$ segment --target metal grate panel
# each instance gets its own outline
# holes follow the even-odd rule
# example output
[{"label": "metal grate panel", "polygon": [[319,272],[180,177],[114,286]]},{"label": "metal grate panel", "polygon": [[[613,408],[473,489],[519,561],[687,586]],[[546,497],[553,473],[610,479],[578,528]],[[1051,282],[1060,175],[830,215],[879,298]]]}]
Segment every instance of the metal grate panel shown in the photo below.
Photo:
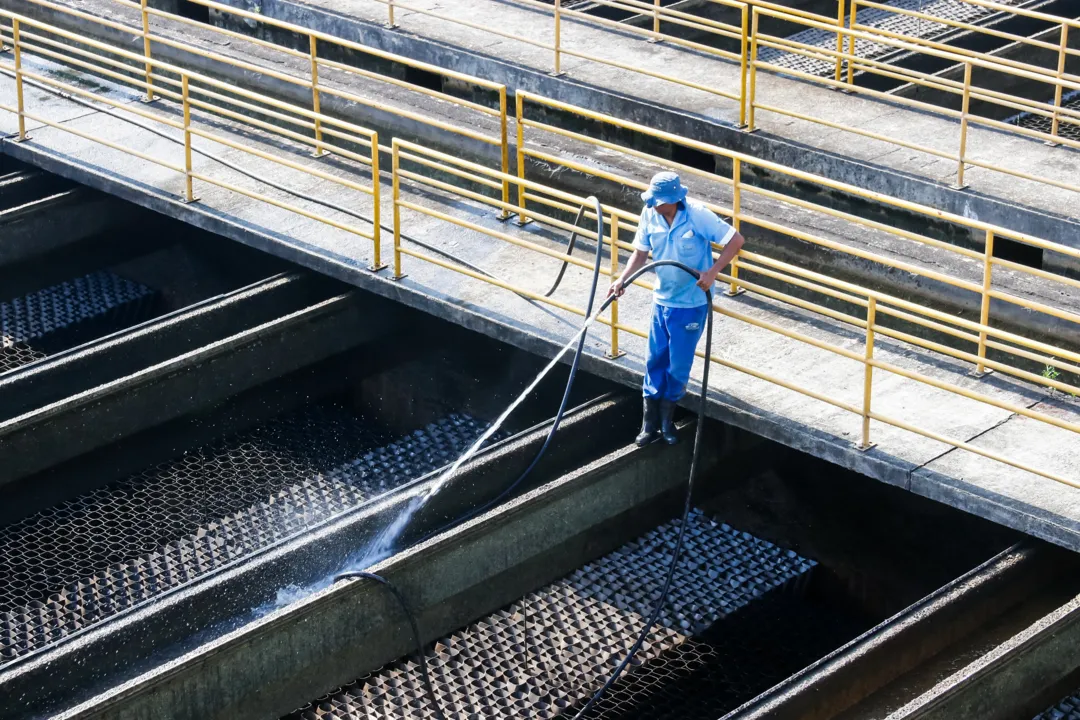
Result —
[{"label": "metal grate panel", "polygon": [[[598,688],[621,660],[658,597],[679,528],[675,520],[471,626],[437,642],[426,654],[440,703],[448,718],[556,717]],[[686,550],[676,574],[672,592],[661,619],[635,661],[635,666],[652,661],[686,642],[690,636],[774,591],[807,577],[814,562],[711,520],[696,510],[691,517]],[[417,662],[404,659],[317,700],[287,717],[291,720],[314,720],[324,718],[417,718],[436,717],[421,682]]]},{"label": "metal grate panel", "polygon": [[156,294],[153,289],[110,273],[97,272],[0,303],[0,373],[14,369],[94,337],[104,335],[143,320],[152,313]]},{"label": "metal grate panel", "polygon": [[[648,720],[716,720],[832,651],[870,627],[872,622],[849,616],[834,609],[811,602],[798,594],[772,592],[716,623],[704,632],[669,650],[622,678],[586,716],[593,719]],[[564,714],[574,715],[576,707]]]},{"label": "metal grate panel", "polygon": [[146,470],[137,475],[42,512],[0,530],[0,576],[8,579],[0,588],[0,664],[50,644],[257,551],[451,461],[481,433],[484,427],[472,418],[456,414],[373,451],[386,439],[361,418],[336,405],[323,403]]}]

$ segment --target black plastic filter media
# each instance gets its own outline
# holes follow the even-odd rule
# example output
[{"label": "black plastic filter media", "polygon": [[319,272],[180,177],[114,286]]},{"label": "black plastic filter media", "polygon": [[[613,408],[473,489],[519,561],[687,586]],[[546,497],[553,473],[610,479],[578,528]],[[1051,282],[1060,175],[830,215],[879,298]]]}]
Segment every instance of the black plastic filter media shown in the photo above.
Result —
[{"label": "black plastic filter media", "polygon": [[327,403],[312,406],[182,456],[29,517],[0,530],[0,576],[7,579],[0,587],[0,665],[52,643],[278,542],[451,461],[482,432],[483,426],[467,416],[453,415],[391,443],[362,418],[337,405]]},{"label": "black plastic filter media", "polygon": [[1038,714],[1033,720],[1080,720],[1080,691],[1063,699],[1051,707]]},{"label": "black plastic filter media", "polygon": [[[1019,126],[1050,134],[1052,130],[1052,118],[1040,115],[1027,114],[1020,117],[1017,123]],[[1059,121],[1058,136],[1073,140],[1080,140],[1080,124],[1075,122]],[[1073,92],[1071,99],[1068,92],[1063,100],[1061,107],[1076,112],[1080,112],[1080,92]],[[1049,96],[1045,101],[1053,105],[1054,98]]]},{"label": "black plastic filter media", "polygon": [[[449,720],[513,717],[549,718],[570,714],[603,683],[627,652],[659,596],[679,527],[677,519],[653,530],[625,546],[468,627],[436,642],[426,655],[441,708]],[[695,512],[691,517],[685,552],[676,573],[671,594],[658,623],[632,665],[628,683],[618,686],[593,717],[622,717],[656,692],[655,686],[685,676],[712,662],[710,655],[721,655],[732,661],[723,669],[727,679],[716,679],[711,687],[726,681],[738,696],[754,690],[764,682],[759,665],[731,657],[709,633],[755,611],[759,621],[774,620],[779,603],[799,597],[815,563]],[[415,660],[403,659],[329,694],[288,716],[288,720],[317,720],[325,718],[435,718]],[[761,626],[762,642],[777,641],[777,633]],[[791,642],[775,645],[769,657],[791,650]],[[784,665],[805,661],[798,655]]]},{"label": "black plastic filter media", "polygon": [[[858,13],[858,24],[910,37],[933,40],[956,31],[952,26],[930,20],[875,8],[863,8]],[[986,18],[994,14],[993,10],[956,0],[894,0],[886,4],[902,10],[918,11],[934,17],[977,25]],[[761,61],[819,76],[829,76],[835,72],[835,62],[811,57],[801,53],[789,53],[773,48],[763,48],[758,52]],[[788,36],[789,40],[832,50],[836,49],[836,33],[817,29],[810,29]],[[895,51],[894,46],[856,38],[855,55],[860,58],[876,59]],[[1019,0],[1001,0],[1001,4],[1010,5],[1018,4]],[[843,50],[847,51],[847,38]]]},{"label": "black plastic filter media", "polygon": [[153,289],[107,272],[97,272],[0,303],[0,373],[9,371],[59,351],[137,323],[152,315],[157,294]]}]

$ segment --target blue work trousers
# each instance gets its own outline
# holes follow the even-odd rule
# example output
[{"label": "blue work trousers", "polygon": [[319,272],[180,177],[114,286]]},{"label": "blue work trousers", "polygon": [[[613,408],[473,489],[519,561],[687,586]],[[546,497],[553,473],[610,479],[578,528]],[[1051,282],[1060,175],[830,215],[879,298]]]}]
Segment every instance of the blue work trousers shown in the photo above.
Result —
[{"label": "blue work trousers", "polygon": [[663,400],[678,401],[684,394],[695,356],[695,351],[706,324],[706,315],[709,309],[707,304],[694,308],[672,308],[655,304],[648,342],[648,356],[643,385],[643,397]]}]

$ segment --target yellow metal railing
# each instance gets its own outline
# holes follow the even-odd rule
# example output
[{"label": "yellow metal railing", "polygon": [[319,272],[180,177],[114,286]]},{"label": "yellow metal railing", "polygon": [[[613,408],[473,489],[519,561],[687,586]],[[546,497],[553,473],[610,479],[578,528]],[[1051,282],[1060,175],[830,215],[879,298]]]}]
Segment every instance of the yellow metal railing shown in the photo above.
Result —
[{"label": "yellow metal railing", "polygon": [[[753,132],[760,112],[767,112],[848,132],[956,162],[956,186],[965,187],[965,169],[975,167],[1071,191],[1080,191],[1080,182],[1009,167],[1004,161],[979,157],[969,149],[969,127],[973,125],[1080,149],[1080,142],[1059,132],[1064,125],[1080,125],[1080,110],[1062,106],[1066,92],[1080,90],[1080,76],[1068,72],[1067,58],[1080,56],[1080,50],[1069,47],[1070,29],[1078,37],[1080,21],[1002,5],[988,0],[956,0],[973,6],[1058,25],[1057,43],[864,0],[839,0],[836,19],[767,2],[707,0],[709,5],[727,8],[739,17],[739,24],[717,22],[688,11],[659,6],[657,0],[596,0],[600,4],[651,18],[651,28],[622,23],[535,0],[513,0],[551,16],[553,39],[549,42],[457,16],[387,0],[372,0],[385,5],[392,26],[395,8],[552,51],[554,72],[561,72],[561,56],[567,55],[694,88],[735,101],[740,123]],[[142,39],[144,57],[150,59],[155,45],[195,51],[244,70],[261,73],[311,91],[311,109],[319,113],[322,95],[330,95],[499,148],[504,174],[511,170],[506,86],[417,61],[210,0],[191,0],[226,16],[298,35],[307,41],[303,50],[171,14],[148,6],[147,0],[111,0],[133,12],[131,24],[106,19],[47,0],[28,0],[33,3],[102,26],[130,32]],[[768,102],[758,77],[759,69],[819,85],[846,90],[957,120],[956,151],[947,150]],[[718,87],[565,47],[563,17],[739,64],[739,71],[728,87]],[[1055,61],[1046,66],[968,50],[860,23],[858,13],[868,7],[972,32],[979,31],[1044,52],[1055,51]],[[442,120],[370,99],[325,80],[325,70],[348,73],[401,87],[492,118],[499,124],[496,134],[483,133],[470,123]],[[268,48],[305,62],[309,70],[303,74],[268,69],[155,32],[151,20],[187,26]],[[320,49],[330,46],[411,67],[496,93],[498,108],[323,57]],[[956,78],[942,73],[924,73],[858,55],[857,48],[870,43],[899,52],[922,54],[956,66]],[[867,73],[955,98],[956,108],[857,85],[854,78]],[[761,31],[761,17],[785,22],[785,27],[822,31],[834,35],[836,44],[812,45]],[[979,85],[979,75],[990,73],[1046,87],[1047,102]],[[830,78],[761,59],[759,52],[765,48],[825,63],[834,69]],[[1049,120],[1049,131],[1014,124],[980,114],[978,102]],[[155,82],[151,63],[144,63],[147,100],[155,98]],[[693,41],[662,31],[665,26],[703,35]],[[324,129],[317,118],[311,131],[320,140]],[[713,47],[711,43],[727,43],[734,50]]]},{"label": "yellow metal railing", "polygon": [[[669,82],[728,99],[738,104],[740,125],[745,122],[745,113],[749,20],[748,4],[739,0],[704,0],[709,5],[731,8],[741,18],[739,24],[715,21],[661,5],[658,0],[595,0],[595,4],[652,16],[652,28],[646,29],[563,7],[563,0],[544,2],[540,0],[514,0],[517,4],[526,6],[550,17],[550,41],[538,39],[536,34],[525,35],[511,32],[489,23],[483,23],[445,12],[439,12],[394,0],[372,0],[386,6],[389,27],[397,27],[398,19],[395,10],[405,10],[411,13],[464,27],[490,35],[523,43],[552,53],[552,74],[563,75],[563,56],[572,57]],[[624,35],[635,36],[652,42],[660,41],[709,56],[740,64],[742,70],[730,87],[717,87],[692,78],[682,77],[568,47],[564,35],[564,18],[616,30]],[[692,41],[662,31],[662,22],[691,30],[703,35],[702,41]],[[709,43],[723,44],[723,40],[736,47],[738,51],[724,49]]]},{"label": "yellow metal railing", "polygon": [[[26,124],[30,120],[178,173],[183,182],[182,200],[196,203],[194,181],[206,183],[320,222],[372,242],[372,269],[382,269],[381,245],[379,161],[380,145],[375,131],[235,86],[228,83],[101,42],[21,15],[0,10],[0,17],[9,22],[10,34],[0,33],[13,45],[13,63],[0,62],[0,69],[15,79],[16,106],[0,105],[0,109],[18,117],[17,143],[31,139]],[[371,197],[373,220],[370,229],[358,227],[241,186],[195,166],[193,138],[200,138]],[[176,152],[157,153],[146,152],[52,119],[29,105],[27,89],[34,84],[150,121],[152,131],[178,131]],[[368,165],[372,179],[366,184],[333,174],[239,142],[220,132],[210,132],[208,123],[194,124],[193,113],[228,117],[244,128],[258,129]],[[177,103],[177,107],[134,106],[73,83],[64,82],[26,68],[23,55],[28,52],[82,69]],[[253,116],[242,115],[214,101],[243,106],[246,111],[272,119],[296,116],[302,117],[310,130],[319,122],[327,133],[346,142],[348,146],[298,133]],[[142,74],[130,70],[148,67]],[[350,148],[367,149],[362,153]]]},{"label": "yellow metal railing", "polygon": [[[1029,72],[1049,74],[1058,80],[1080,81],[1080,75],[1067,72],[1067,62],[1070,57],[1080,58],[1080,49],[1069,47],[1070,35],[1076,40],[1080,40],[1080,21],[1030,9],[1006,5],[988,0],[962,0],[965,4],[987,10],[999,15],[1038,21],[1049,26],[1031,37],[982,25],[945,18],[915,10],[888,5],[870,0],[851,0],[849,29],[863,31],[973,58],[990,60],[996,64]],[[858,12],[866,9],[874,9],[898,16],[911,17],[945,27],[1007,41],[1014,49],[1023,50],[1022,60],[984,53],[919,37],[894,32],[884,28],[865,25],[858,22]],[[1051,120],[1050,136],[1057,139],[1062,120],[1076,122],[1075,116],[1062,107],[1064,85],[1059,82],[1054,85],[1053,109],[1048,116]],[[1030,62],[1032,55],[1040,49],[1045,55],[1047,63]],[[847,35],[848,55],[854,55],[852,48],[855,38]],[[848,68],[848,83],[852,84],[855,67],[852,63]],[[1056,42],[1045,39],[1056,34]],[[1040,106],[1038,114],[1045,112]]]},{"label": "yellow metal railing", "polygon": [[[1079,259],[1080,250],[890,197],[531,94],[518,91],[516,113],[520,170],[516,175],[397,139],[392,146],[394,276],[403,276],[403,256],[423,260],[580,315],[582,309],[426,254],[403,242],[403,211],[425,215],[516,246],[535,257],[546,256],[586,269],[590,263],[519,235],[476,223],[455,212],[411,201],[401,191],[425,188],[480,203],[562,230],[573,229],[566,217],[580,208],[584,198],[525,178],[526,158],[535,158],[631,188],[642,188],[645,184],[536,149],[524,133],[547,132],[712,180],[717,176],[527,117],[526,109],[533,104],[726,158],[732,162],[732,178],[718,178],[733,191],[731,207],[712,206],[742,228],[752,225],[979,294],[982,306],[979,321],[969,320],[768,257],[750,248],[741,253],[723,283],[866,331],[862,353],[739,312],[721,302],[715,309],[721,314],[862,364],[863,402],[847,402],[749,366],[713,356],[713,362],[854,413],[862,420],[861,447],[869,447],[872,419],[1071,485],[1080,483],[872,409],[875,371],[890,373],[1064,430],[1079,431],[1080,425],[887,362],[875,353],[875,338],[881,336],[1055,390],[1080,395],[1080,386],[1030,369],[1030,363],[1046,364],[1080,378],[1080,353],[1008,332],[990,324],[990,300],[1004,301],[1072,323],[1080,323],[1080,316],[1063,309],[1031,301],[993,287],[993,269],[999,266],[1078,289],[1080,282],[994,257],[993,242],[998,236]],[[0,71],[15,77],[16,106],[0,105],[0,109],[18,116],[18,140],[28,140],[27,121],[36,122],[178,173],[184,200],[197,201],[195,182],[211,184],[370,240],[376,269],[380,264],[380,191],[378,135],[373,131],[130,51],[6,11],[0,13],[9,25],[13,63],[0,61]],[[196,137],[372,197],[373,226],[369,231],[225,180],[194,162]],[[748,196],[818,212],[909,241],[931,245],[981,262],[983,282],[974,282],[853,247],[779,223],[747,210]],[[742,180],[746,168],[759,169],[935,219],[955,223],[986,235],[983,252],[957,247],[923,235],[757,187]],[[51,119],[32,106],[25,89],[36,84],[133,115],[179,134],[166,151],[135,148]],[[371,168],[370,184],[323,171],[311,159],[305,164],[233,139],[226,130],[209,130],[224,113],[242,132],[253,131],[337,154]],[[62,62],[159,97],[156,104],[139,107],[25,67],[25,53]],[[610,261],[601,274],[613,277],[619,272],[619,250],[627,250],[639,214],[634,210],[606,206],[603,210]],[[617,302],[601,321],[610,328],[610,356],[620,355],[620,332],[644,337],[644,331],[619,319]],[[259,118],[305,117],[307,135]],[[816,294],[840,304],[831,306],[806,299]],[[244,103],[245,115],[226,109],[229,103]],[[313,135],[316,121],[324,128],[322,140]],[[468,189],[455,184],[454,177],[467,181]]]},{"label": "yellow metal railing", "polygon": [[[1080,478],[1069,478],[873,409],[875,369],[1052,426],[1080,434],[1080,424],[984,393],[883,360],[876,351],[876,338],[881,335],[907,345],[1000,370],[1025,380],[1076,394],[1080,388],[1003,362],[991,360],[881,324],[879,317],[885,315],[973,342],[983,335],[996,338],[995,344],[1035,355],[1047,351],[1080,363],[1080,354],[1024,338],[847,282],[841,281],[743,250],[739,265],[744,269],[803,290],[810,290],[861,309],[857,312],[843,312],[743,278],[721,275],[717,278],[774,300],[862,329],[865,347],[859,351],[743,313],[723,302],[713,304],[714,312],[860,364],[861,403],[847,402],[792,381],[713,354],[708,361],[842,409],[860,417],[860,449],[871,448],[871,420],[883,423],[1078,488]],[[476,164],[405,141],[393,140],[394,217],[394,278],[405,278],[403,257],[410,257],[516,293],[584,318],[586,310],[573,304],[548,297],[532,289],[493,278],[408,246],[401,238],[406,224],[402,211],[437,219],[522,249],[538,257],[545,256],[591,271],[590,262],[567,256],[560,250],[405,199],[400,191],[405,183],[420,185],[507,210],[500,198],[466,190],[424,173],[425,168],[441,177],[454,176],[471,185],[497,189],[506,179],[556,212],[530,211],[530,218],[558,230],[573,228],[557,214],[586,204],[582,197],[516,176],[510,177]],[[618,236],[637,214],[605,204],[603,210],[610,264],[600,274],[614,278],[618,273],[618,251],[631,247]],[[619,320],[617,302],[608,315],[597,320],[611,329],[611,355],[619,355],[619,332],[647,338],[647,330]],[[651,289],[649,282],[639,281],[635,284]]]},{"label": "yellow metal railing", "polygon": [[[512,0],[517,3],[551,16],[551,41],[513,33],[494,25],[393,0],[372,0],[386,6],[390,26],[399,21],[395,8],[553,52],[553,73],[562,73],[561,56],[572,56],[708,92],[738,103],[739,125],[756,130],[756,112],[766,111],[867,137],[956,162],[956,187],[965,187],[965,168],[976,167],[1080,193],[1080,182],[1019,170],[1001,162],[976,158],[969,150],[968,126],[975,125],[1080,149],[1080,142],[1060,133],[1062,125],[1080,125],[1080,111],[1062,106],[1065,94],[1080,89],[1080,76],[1067,72],[1067,58],[1080,56],[1080,50],[1069,47],[1069,32],[1080,33],[1080,21],[982,0],[956,0],[962,4],[1054,24],[1059,28],[1056,42],[866,0],[838,0],[835,18],[786,7],[775,3],[737,0],[707,0],[707,6],[723,5],[742,15],[741,25],[718,22],[694,13],[692,9],[660,7],[659,0],[595,0],[600,5],[636,14],[652,26],[638,26],[564,8],[560,0],[552,4],[534,0]],[[956,152],[946,151],[907,139],[845,124],[760,100],[758,69],[816,84],[850,91],[958,120]],[[711,87],[694,78],[683,78],[565,47],[563,18],[666,44],[740,64],[739,78],[728,87]],[[1056,55],[1048,66],[969,50],[859,22],[859,11],[871,8],[920,19],[925,22],[983,34]],[[957,67],[958,79],[938,73],[924,73],[859,55],[857,46],[882,45],[894,51],[926,54]],[[854,78],[856,73],[868,73],[940,92],[955,99],[958,109],[904,97],[895,93],[859,87]],[[999,73],[1018,81],[1045,86],[1046,101],[1034,100],[1014,93],[997,91],[979,84],[979,73]],[[760,31],[760,17],[788,22],[792,33],[801,29],[825,31],[835,38],[834,42],[813,45]],[[972,111],[972,104],[981,102],[1050,120],[1050,131],[1019,126]],[[832,67],[831,77],[818,75],[759,59],[762,47],[799,55]],[[663,30],[666,25],[696,36],[694,41]],[[738,52],[713,46],[726,41],[737,43]]]},{"label": "yellow metal railing", "polygon": [[[197,54],[251,73],[268,77],[308,90],[311,95],[311,109],[316,117],[277,116],[276,121],[298,126],[315,137],[315,155],[321,155],[330,148],[323,140],[323,134],[340,138],[335,129],[325,127],[321,112],[322,96],[331,96],[402,119],[498,148],[502,171],[509,171],[508,110],[506,85],[419,61],[251,12],[208,0],[190,1],[238,19],[293,33],[303,38],[304,50],[292,48],[247,34],[209,25],[148,6],[147,0],[111,0],[115,5],[131,10],[132,23],[126,23],[102,17],[47,0],[27,0],[35,5],[75,18],[82,22],[141,36],[144,61],[140,68],[147,100],[152,102],[159,93],[161,67],[153,62],[153,46],[168,47]],[[477,129],[475,122],[468,119],[452,122],[360,95],[326,79],[325,70],[339,71],[394,86],[447,103],[494,120],[498,131],[489,134]],[[152,26],[154,19],[177,28],[195,27],[203,32],[253,44],[302,61],[307,73],[300,74],[271,69],[155,32]],[[446,79],[490,91],[497,96],[495,107],[321,56],[328,48],[350,52],[431,73]],[[219,94],[214,99],[247,112],[250,108]],[[234,110],[223,113],[231,119],[238,119]],[[41,45],[49,44],[49,38],[39,37]]]},{"label": "yellow metal railing", "polygon": [[[803,18],[794,18],[771,10],[755,8],[753,13],[748,110],[748,129],[755,129],[757,111],[767,111],[853,133],[957,162],[957,186],[963,187],[965,167],[974,166],[1080,193],[1080,182],[1068,182],[1016,170],[1001,164],[973,158],[968,151],[968,127],[977,125],[1080,149],[1080,141],[1062,137],[1057,131],[1060,121],[1080,125],[1080,111],[1060,107],[1060,103],[1042,102],[976,85],[973,81],[973,70],[988,71],[1047,86],[1047,95],[1060,96],[1063,90],[1080,90],[1080,78],[1005,64],[992,57],[963,54],[866,30],[853,30]],[[950,152],[761,102],[758,96],[757,73],[759,69],[786,74],[808,82],[861,94],[958,120],[956,152]],[[951,79],[940,73],[925,73],[882,61],[858,57],[853,51],[855,41],[875,42],[899,51],[925,55],[963,68],[963,81]],[[951,95],[959,101],[960,110],[854,84],[853,77],[856,72],[867,73]],[[806,28],[835,33],[847,48],[843,52],[763,33],[758,29],[761,16],[782,19]],[[843,62],[848,70],[846,80],[824,77],[761,60],[758,53],[762,47],[826,62]],[[1005,122],[971,112],[972,100],[1056,120],[1053,134]]]},{"label": "yellow metal railing", "polygon": [[[529,146],[527,130],[539,131],[675,169],[684,174],[725,185],[732,190],[731,206],[710,205],[715,212],[732,218],[732,224],[740,230],[745,222],[801,240],[807,243],[882,266],[906,272],[973,293],[979,298],[981,328],[988,326],[992,299],[1008,303],[1057,319],[1080,324],[1080,314],[998,289],[993,284],[994,269],[999,267],[1061,285],[1063,291],[1080,289],[1080,280],[1012,262],[994,255],[994,239],[1007,239],[1080,260],[1080,250],[992,224],[949,213],[773,163],[707,143],[697,141],[519,90],[516,95],[518,178],[524,180],[529,158],[629,187],[644,189],[647,184]],[[921,245],[928,246],[978,262],[983,269],[978,282],[863,249],[746,211],[745,204],[747,197],[762,198],[779,207],[794,206]],[[757,169],[784,177],[921,216],[930,221],[949,221],[985,238],[982,251],[955,245],[880,221],[871,220],[744,182],[742,172]],[[733,168],[730,178],[654,156],[619,144],[529,118],[526,110],[532,105],[572,115],[599,124],[627,130],[729,160]],[[533,218],[537,211],[529,202],[550,206],[550,201],[529,192],[529,185],[518,184],[518,214],[523,218]],[[997,350],[994,333],[979,329],[976,372],[981,373],[992,364],[985,360],[988,346]],[[1043,350],[1027,358],[1055,366],[1057,356],[1080,361],[1080,355],[1061,350],[1058,356]],[[732,266],[730,292],[737,292],[741,285],[738,279],[744,261],[737,259]],[[1018,356],[1029,350],[1017,348]],[[1070,364],[1069,371],[1080,369]]]}]

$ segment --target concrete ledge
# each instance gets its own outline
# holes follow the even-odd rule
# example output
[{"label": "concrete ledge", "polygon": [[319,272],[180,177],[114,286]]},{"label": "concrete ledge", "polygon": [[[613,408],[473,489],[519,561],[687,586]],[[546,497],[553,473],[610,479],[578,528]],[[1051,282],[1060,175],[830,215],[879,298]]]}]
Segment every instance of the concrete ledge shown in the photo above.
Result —
[{"label": "concrete ledge", "polygon": [[[488,55],[481,54],[291,0],[261,0],[258,11],[265,16],[298,24],[403,56],[505,84],[511,91],[522,89],[694,139],[701,140],[807,172],[814,173],[896,197],[1080,247],[1080,219],[1025,207],[1004,199],[966,190],[956,190],[946,185],[870,163],[857,161],[762,132],[747,134],[732,125],[674,107],[653,104],[564,77],[556,77]],[[763,174],[759,178],[779,186],[795,187],[795,182],[782,176],[772,177]],[[224,0],[228,4],[251,10],[245,0]]]},{"label": "concrete ledge", "polygon": [[78,189],[64,191],[0,212],[0,267],[17,263],[72,244],[105,231],[114,226],[123,213],[115,199]]},{"label": "concrete ledge", "polygon": [[[606,552],[670,516],[685,478],[670,467],[688,462],[689,443],[671,448],[656,446],[623,449],[372,568],[400,589],[417,615],[424,641],[430,641],[486,614]],[[193,651],[165,668],[159,668],[56,717],[70,718],[226,718],[239,720],[280,716],[311,698],[413,650],[404,616],[386,589],[370,581],[352,581],[338,584]]]},{"label": "concrete ledge", "polygon": [[1076,598],[942,682],[931,691],[889,716],[889,720],[1014,720],[1019,717],[1028,717],[1057,698],[1044,696],[1080,667],[1080,598]]},{"label": "concrete ledge", "polygon": [[750,702],[725,716],[723,720],[824,720],[835,716],[993,619],[1015,604],[1036,593],[1055,577],[1054,549],[1029,543],[1014,546],[938,590]]},{"label": "concrete ledge", "polygon": [[22,170],[11,172],[6,174],[0,173],[0,218],[9,211],[36,200],[70,189],[70,185],[58,178],[49,174],[34,170]]},{"label": "concrete ledge", "polygon": [[317,276],[293,274],[276,276],[220,297],[215,297],[47,358],[4,375],[0,382],[0,421],[11,419],[136,372],[277,318],[326,299],[333,293]]},{"label": "concrete ledge", "polygon": [[[74,635],[49,650],[21,658],[0,673],[0,690],[8,697],[19,697],[23,700],[0,709],[0,718],[20,718],[59,710],[175,657],[185,649],[183,643],[203,628],[218,627],[239,617],[249,619],[254,608],[273,603],[278,590],[289,585],[305,586],[318,583],[347,565],[349,558],[371,542],[417,495],[427,490],[443,470],[438,470],[349,511],[188,586],[155,598],[151,605],[125,613],[80,634]],[[526,465],[545,439],[550,423],[545,423],[519,436],[492,446],[460,470],[445,491],[432,499],[431,512],[424,513],[410,529],[414,535],[436,531],[448,518],[497,496],[518,471]],[[636,407],[624,397],[590,403],[567,414],[561,434],[524,491],[548,478],[560,475],[603,452],[613,449],[636,421]],[[62,696],[51,691],[56,677],[64,677],[67,688]]]}]

